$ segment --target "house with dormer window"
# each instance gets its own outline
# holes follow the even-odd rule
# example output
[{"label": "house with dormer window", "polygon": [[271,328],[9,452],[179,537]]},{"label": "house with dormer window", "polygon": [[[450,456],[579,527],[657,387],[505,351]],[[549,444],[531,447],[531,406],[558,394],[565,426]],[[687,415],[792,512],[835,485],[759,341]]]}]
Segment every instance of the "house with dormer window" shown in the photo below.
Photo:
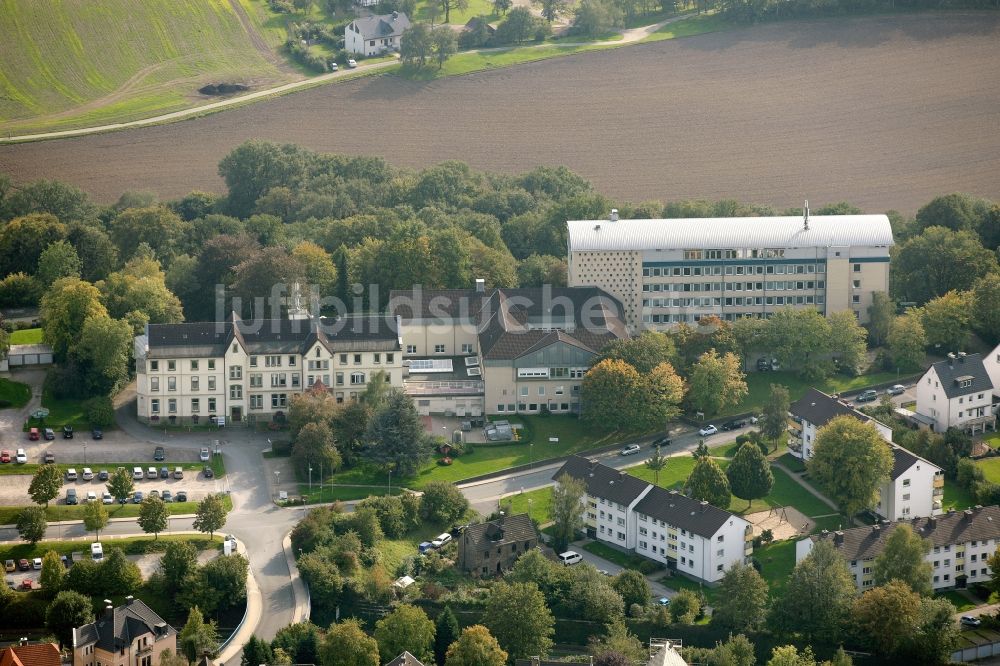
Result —
[{"label": "house with dormer window", "polygon": [[981,354],[960,353],[948,353],[948,359],[932,365],[917,383],[916,390],[917,397],[916,412],[933,421],[934,432],[946,432],[950,427],[974,433],[996,428],[996,418],[992,408],[994,385],[986,368]]}]

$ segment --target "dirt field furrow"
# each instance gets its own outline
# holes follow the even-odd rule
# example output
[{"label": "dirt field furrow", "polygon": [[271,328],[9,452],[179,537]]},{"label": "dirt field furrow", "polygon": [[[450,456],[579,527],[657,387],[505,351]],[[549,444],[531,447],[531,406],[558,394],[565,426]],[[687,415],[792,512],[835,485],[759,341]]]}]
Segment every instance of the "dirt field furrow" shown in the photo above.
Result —
[{"label": "dirt field furrow", "polygon": [[911,213],[936,194],[957,190],[1000,198],[1000,13],[925,13],[899,16],[781,23],[569,57],[422,84],[385,76],[318,88],[215,115],[169,125],[73,139],[0,147],[0,170],[21,181],[50,177],[75,183],[102,201],[113,201],[125,189],[151,189],[166,198],[180,196],[193,189],[223,189],[215,169],[220,158],[248,137],[293,142],[316,150],[380,155],[397,165],[421,167],[447,159],[463,159],[478,168],[517,173],[540,164],[566,164],[611,197],[628,199],[729,198],[785,206],[848,200],[874,212],[892,208]]}]

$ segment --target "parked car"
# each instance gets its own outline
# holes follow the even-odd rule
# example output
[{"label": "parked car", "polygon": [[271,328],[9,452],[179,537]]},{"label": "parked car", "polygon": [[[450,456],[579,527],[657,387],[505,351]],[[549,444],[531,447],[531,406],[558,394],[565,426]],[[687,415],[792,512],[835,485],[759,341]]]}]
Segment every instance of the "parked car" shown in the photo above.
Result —
[{"label": "parked car", "polygon": [[183,490],[178,490],[174,498],[175,502],[187,502],[188,498],[187,491]]},{"label": "parked car", "polygon": [[166,503],[173,503],[173,498],[172,494],[170,490],[164,490],[161,495],[161,500]]},{"label": "parked car", "polygon": [[102,496],[102,504],[109,505],[113,503],[114,499],[110,492],[105,491]]},{"label": "parked car", "polygon": [[135,491],[133,495],[132,500],[134,504],[140,504],[143,500],[144,496],[142,491]]},{"label": "parked car", "polygon": [[158,479],[158,472],[156,467],[150,466],[147,471],[146,477],[149,479]]},{"label": "parked car", "polygon": [[574,551],[567,551],[558,555],[559,561],[565,566],[570,566],[578,563],[582,561],[582,556],[578,553]]},{"label": "parked car", "polygon": [[54,431],[50,428],[45,428],[43,431],[43,435],[45,440],[50,441],[54,440],[55,436]]},{"label": "parked car", "polygon": [[652,445],[655,449],[655,447],[666,447],[670,445],[672,441],[670,437],[660,437],[653,441]]},{"label": "parked car", "polygon": [[747,425],[747,421],[742,419],[737,419],[726,422],[722,426],[722,431],[730,431],[739,429],[744,427]]},{"label": "parked car", "polygon": [[165,460],[165,452],[163,446],[157,446],[154,451],[154,461],[161,461]]},{"label": "parked car", "polygon": [[176,479],[183,479],[184,474],[183,469],[179,466],[178,466],[174,468],[173,477]]},{"label": "parked car", "polygon": [[30,428],[28,436],[30,441],[37,441],[40,437],[38,428]]},{"label": "parked car", "polygon": [[170,476],[170,472],[168,467],[164,466],[160,468],[159,475],[161,479],[168,479]]},{"label": "parked car", "polygon": [[771,359],[770,366],[771,370],[774,371],[779,371],[781,368],[779,361],[776,359]]},{"label": "parked car", "polygon": [[452,541],[452,536],[448,533],[443,533],[434,538],[432,542],[433,547],[440,548]]},{"label": "parked car", "polygon": [[91,544],[91,550],[92,560],[99,561],[103,559],[103,545],[99,542],[95,542]]},{"label": "parked car", "polygon": [[28,591],[35,589],[38,587],[32,579],[26,578],[21,582],[21,589]]},{"label": "parked car", "polygon": [[95,440],[103,440],[103,431],[99,428],[92,428],[92,438]]},{"label": "parked car", "polygon": [[20,464],[27,463],[27,456],[25,450],[22,448],[18,448],[16,451],[15,461]]},{"label": "parked car", "polygon": [[77,481],[78,477],[77,471],[73,468],[71,468],[66,471],[65,477],[67,481]]},{"label": "parked car", "polygon": [[42,566],[42,558],[38,557],[37,557],[33,559],[33,569],[36,570],[41,570]]},{"label": "parked car", "polygon": [[7,450],[2,450],[0,453],[0,463],[10,463],[12,459],[11,451]]},{"label": "parked car", "polygon": [[21,558],[18,563],[18,567],[20,571],[30,571],[31,567],[29,560],[25,558]]},{"label": "parked car", "polygon": [[107,481],[109,478],[109,472],[106,470],[100,470],[98,473],[97,477],[99,481]]},{"label": "parked car", "polygon": [[666,597],[660,597],[658,600],[658,605],[663,606],[669,606],[670,602],[670,599]]},{"label": "parked car", "polygon": [[873,389],[869,389],[859,394],[856,398],[856,402],[869,402],[873,401],[877,399],[878,395],[877,391]]},{"label": "parked car", "polygon": [[205,478],[212,478],[214,477],[214,473],[213,469],[209,466],[204,466],[203,470],[203,474]]},{"label": "parked car", "polygon": [[16,571],[16,562],[12,559],[7,559],[4,566],[5,572],[10,573]]},{"label": "parked car", "polygon": [[434,548],[433,543],[426,541],[419,543],[418,550],[418,554],[425,554]]},{"label": "parked car", "polygon": [[210,459],[210,451],[206,446],[200,449],[199,460],[202,462],[208,462]]},{"label": "parked car", "polygon": [[751,415],[749,418],[750,423],[754,425],[758,424],[760,418],[756,415]]},{"label": "parked car", "polygon": [[976,617],[965,615],[960,618],[960,624],[966,626],[981,626],[981,620]]},{"label": "parked car", "polygon": [[143,471],[141,467],[137,466],[133,468],[133,480],[142,480],[145,476]]},{"label": "parked car", "polygon": [[891,396],[900,395],[904,393],[906,389],[904,385],[896,384],[886,390],[886,393]]},{"label": "parked car", "polygon": [[43,456],[43,463],[47,464],[51,464],[55,462],[55,458],[54,454],[50,452],[46,452]]},{"label": "parked car", "polygon": [[97,496],[95,491],[87,491],[86,496],[86,502],[96,501],[97,500]]},{"label": "parked car", "polygon": [[334,72],[338,71],[339,69],[338,63],[334,62],[330,62],[330,69],[333,73]]},{"label": "parked car", "polygon": [[698,432],[700,436],[704,437],[716,434],[719,432],[718,428],[714,425],[710,425],[702,427]]},{"label": "parked car", "polygon": [[64,425],[62,430],[63,438],[66,439],[72,439],[74,435],[74,430],[72,426],[68,425]]},{"label": "parked car", "polygon": [[82,480],[86,481],[90,481],[94,479],[94,474],[92,470],[88,467],[84,467],[82,471],[82,477],[81,475]]},{"label": "parked car", "polygon": [[637,444],[630,444],[619,451],[620,455],[625,456],[636,454],[640,452],[640,446]]},{"label": "parked car", "polygon": [[357,62],[353,59],[348,59],[347,63],[348,67],[352,69],[358,67]]},{"label": "parked car", "polygon": [[78,503],[77,491],[73,488],[69,488],[66,493],[65,504],[68,505],[77,505]]},{"label": "parked car", "polygon": [[160,494],[158,490],[154,489],[148,492],[148,497],[151,498],[155,498],[159,499],[160,498]]}]

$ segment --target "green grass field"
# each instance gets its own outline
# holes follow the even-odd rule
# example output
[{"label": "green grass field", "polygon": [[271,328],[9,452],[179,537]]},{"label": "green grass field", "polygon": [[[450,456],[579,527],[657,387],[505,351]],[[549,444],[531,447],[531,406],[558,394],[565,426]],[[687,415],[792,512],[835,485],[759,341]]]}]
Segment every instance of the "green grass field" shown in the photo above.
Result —
[{"label": "green grass field", "polygon": [[9,402],[11,407],[22,407],[30,400],[31,394],[31,389],[27,385],[4,378],[0,378],[0,399]]},{"label": "green grass field", "polygon": [[1000,483],[1000,457],[992,457],[979,460],[976,464],[982,469],[985,479],[993,483]]},{"label": "green grass field", "polygon": [[33,328],[31,329],[23,329],[12,332],[9,341],[11,345],[42,344],[42,328]]},{"label": "green grass field", "polygon": [[[489,23],[503,19],[494,14],[493,3],[489,0],[468,0],[468,7],[464,9],[452,9],[449,18],[449,25],[463,25],[470,19],[477,16],[486,16]],[[417,0],[414,16],[415,20],[430,22],[433,17],[435,25],[444,23],[445,19],[444,13],[440,11],[440,3],[435,0]]]},{"label": "green grass field", "polygon": [[738,26],[739,24],[725,19],[721,16],[716,14],[703,14],[692,16],[680,21],[663,26],[657,31],[643,39],[642,42],[658,41],[686,37],[713,32],[727,30]]},{"label": "green grass field", "polygon": [[[275,83],[288,79],[269,58],[257,50],[229,0],[103,0],[99,2],[38,2],[34,0],[0,0],[0,90],[0,128],[9,133],[71,127],[111,120],[121,121],[184,108],[202,99],[196,89],[208,82]],[[259,9],[250,6],[251,24],[263,24]],[[264,40],[273,46],[275,36],[264,32]]]}]

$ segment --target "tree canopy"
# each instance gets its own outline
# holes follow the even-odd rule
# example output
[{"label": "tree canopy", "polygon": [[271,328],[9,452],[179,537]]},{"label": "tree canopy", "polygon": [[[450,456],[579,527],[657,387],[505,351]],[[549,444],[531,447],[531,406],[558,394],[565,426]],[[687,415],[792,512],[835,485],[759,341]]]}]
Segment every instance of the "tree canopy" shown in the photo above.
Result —
[{"label": "tree canopy", "polygon": [[845,515],[851,516],[877,503],[879,490],[883,483],[888,480],[893,464],[892,451],[872,423],[860,421],[849,415],[834,418],[817,432],[814,450],[814,455],[806,464],[810,476],[817,484],[840,508]]}]

